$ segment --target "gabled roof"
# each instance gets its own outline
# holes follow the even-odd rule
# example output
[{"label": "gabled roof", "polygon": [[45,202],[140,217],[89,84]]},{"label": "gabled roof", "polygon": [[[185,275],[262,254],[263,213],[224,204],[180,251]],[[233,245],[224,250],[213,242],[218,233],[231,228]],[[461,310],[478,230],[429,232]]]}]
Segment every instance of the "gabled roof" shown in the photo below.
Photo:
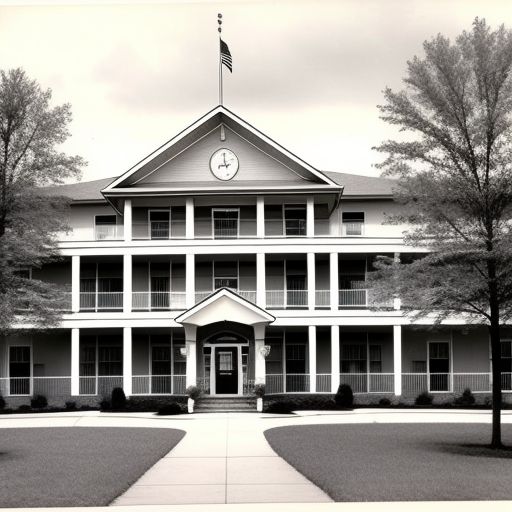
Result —
[{"label": "gabled roof", "polygon": [[375,177],[344,173],[327,171],[324,171],[325,176],[326,175],[332,180],[344,187],[343,197],[360,196],[368,197],[369,196],[393,196],[393,190],[397,185],[397,180],[380,177]]},{"label": "gabled roof", "polygon": [[[143,192],[138,188],[144,188],[145,192],[161,193],[164,188],[177,192],[188,190],[200,191],[202,188],[215,193],[216,189],[227,187],[231,190],[237,189],[244,190],[250,188],[242,183],[231,182],[215,183],[181,183],[177,184],[170,182],[166,185],[159,183],[140,187],[141,181],[182,153],[199,140],[206,136],[219,127],[224,126],[232,131],[249,143],[263,151],[269,157],[279,162],[301,179],[301,187],[308,184],[320,188],[324,187],[327,191],[340,192],[343,187],[286,149],[223,106],[217,106],[194,123],[149,155],[107,186],[102,191],[105,196],[124,195],[129,192],[137,194]],[[299,188],[296,183],[282,184],[281,188]],[[264,189],[274,188],[272,182],[264,182]],[[254,183],[250,183],[252,188],[258,187]],[[280,187],[274,184],[275,189]]]},{"label": "gabled roof", "polygon": [[94,202],[98,201],[105,202],[105,199],[101,192],[105,187],[115,179],[117,179],[114,177],[91,181],[40,188],[40,190],[45,194],[54,196],[55,195],[69,197],[72,201],[81,202]]},{"label": "gabled roof", "polygon": [[221,321],[234,321],[250,325],[266,323],[270,323],[274,321],[275,317],[231,290],[226,288],[221,288],[210,295],[187,311],[175,318],[176,322],[183,324],[202,326]]}]

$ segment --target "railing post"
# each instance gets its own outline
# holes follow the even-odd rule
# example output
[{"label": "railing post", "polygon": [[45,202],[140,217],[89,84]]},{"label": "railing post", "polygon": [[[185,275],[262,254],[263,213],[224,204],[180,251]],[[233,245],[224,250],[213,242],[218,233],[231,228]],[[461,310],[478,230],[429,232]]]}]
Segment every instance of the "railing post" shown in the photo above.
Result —
[{"label": "railing post", "polygon": [[75,396],[79,394],[79,365],[80,343],[80,330],[74,327],[71,331],[71,395]]},{"label": "railing post", "polygon": [[132,393],[132,327],[124,327],[123,330],[123,389],[126,396],[130,396]]},{"label": "railing post", "polygon": [[71,292],[72,312],[80,312],[80,256],[74,255],[72,258],[72,275]]},{"label": "railing post", "polygon": [[316,376],[317,370],[316,351],[316,326],[308,326],[309,341],[308,345],[309,349],[309,360],[310,390],[311,394],[316,392]]},{"label": "railing post", "polygon": [[338,310],[339,304],[339,276],[338,253],[330,253],[330,302],[331,310]]},{"label": "railing post", "polygon": [[132,239],[132,203],[131,199],[125,199],[124,205],[123,228],[124,234],[124,238],[125,242],[130,242]]},{"label": "railing post", "polygon": [[394,393],[396,397],[401,396],[402,392],[402,327],[399,325],[393,325],[393,349],[394,371]]},{"label": "railing post", "polygon": [[130,313],[132,310],[132,254],[125,254],[123,257],[123,309],[124,313]]},{"label": "railing post", "polygon": [[313,310],[315,309],[315,305],[316,299],[315,295],[316,293],[316,282],[315,253],[307,253],[307,284],[308,290],[307,294],[308,302],[308,309]]}]

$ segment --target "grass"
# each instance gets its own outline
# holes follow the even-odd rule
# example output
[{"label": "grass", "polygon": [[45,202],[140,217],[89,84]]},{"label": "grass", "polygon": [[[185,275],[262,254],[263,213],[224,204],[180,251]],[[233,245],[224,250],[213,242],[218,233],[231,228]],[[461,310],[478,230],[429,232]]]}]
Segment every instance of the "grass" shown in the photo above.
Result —
[{"label": "grass", "polygon": [[0,508],[15,507],[105,506],[122,493],[148,469],[175,446],[185,436],[183,431],[170,429],[116,428],[50,428],[0,429]]},{"label": "grass", "polygon": [[[480,500],[512,500],[512,449],[494,450],[486,447],[490,440],[491,425],[476,424],[361,424],[357,425],[330,425],[283,427],[267,430],[264,434],[274,450],[288,462],[337,501]],[[512,425],[502,425],[504,444],[512,445]]]}]

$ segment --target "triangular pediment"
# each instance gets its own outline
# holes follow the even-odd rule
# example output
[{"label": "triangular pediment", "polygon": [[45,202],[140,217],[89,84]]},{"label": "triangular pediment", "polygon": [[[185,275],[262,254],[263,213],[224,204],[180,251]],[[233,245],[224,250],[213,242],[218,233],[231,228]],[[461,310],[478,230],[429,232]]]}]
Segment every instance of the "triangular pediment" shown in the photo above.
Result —
[{"label": "triangular pediment", "polygon": [[248,325],[267,324],[272,322],[276,319],[263,309],[250,302],[234,292],[226,288],[222,288],[213,293],[202,301],[187,311],[176,317],[175,321],[184,325],[203,326],[224,321],[231,321],[235,318],[238,323],[242,323]]},{"label": "triangular pediment", "polygon": [[[285,149],[234,114],[220,105],[165,144],[116,180],[103,190],[105,196],[112,196],[129,191],[135,194],[146,192],[160,193],[166,191],[173,192],[209,190],[215,191],[224,190],[270,189],[294,190],[311,187],[339,191],[343,189],[328,177]],[[219,179],[212,172],[210,161],[213,154],[221,149],[228,149],[234,153],[238,161],[238,172],[228,180]]]}]

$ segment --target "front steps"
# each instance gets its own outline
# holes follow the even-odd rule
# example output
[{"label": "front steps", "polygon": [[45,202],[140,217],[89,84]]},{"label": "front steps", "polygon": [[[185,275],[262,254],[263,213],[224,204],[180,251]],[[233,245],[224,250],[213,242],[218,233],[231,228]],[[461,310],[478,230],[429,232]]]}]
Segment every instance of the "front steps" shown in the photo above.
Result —
[{"label": "front steps", "polygon": [[203,396],[194,404],[194,412],[202,413],[211,412],[256,412],[256,398],[248,396],[234,397],[213,397]]}]

